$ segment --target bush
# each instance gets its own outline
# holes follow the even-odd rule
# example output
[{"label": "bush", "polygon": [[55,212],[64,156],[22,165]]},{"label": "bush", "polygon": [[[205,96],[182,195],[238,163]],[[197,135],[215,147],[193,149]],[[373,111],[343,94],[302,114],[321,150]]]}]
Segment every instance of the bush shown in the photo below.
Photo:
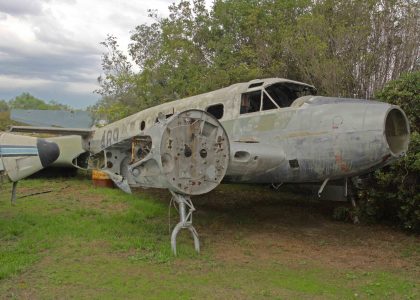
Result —
[{"label": "bush", "polygon": [[386,102],[398,105],[405,111],[410,122],[411,134],[409,149],[405,157],[390,165],[371,174],[359,192],[360,216],[365,221],[389,221],[400,226],[405,229],[412,231],[420,232],[420,184],[419,180],[420,168],[420,137],[419,128],[420,124],[419,120],[420,112],[420,72],[414,72],[403,76],[399,79],[388,83],[376,96],[376,98]]}]

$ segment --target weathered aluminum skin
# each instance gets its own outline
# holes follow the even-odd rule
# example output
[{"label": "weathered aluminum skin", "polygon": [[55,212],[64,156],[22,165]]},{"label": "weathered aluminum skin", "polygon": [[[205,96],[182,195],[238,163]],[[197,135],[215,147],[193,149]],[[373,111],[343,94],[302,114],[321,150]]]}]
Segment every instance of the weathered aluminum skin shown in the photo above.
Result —
[{"label": "weathered aluminum skin", "polygon": [[[258,90],[258,88],[248,89],[249,85],[254,82],[264,81],[264,85],[268,85],[280,82],[289,82],[303,85],[314,88],[312,86],[294,81],[278,78],[270,78],[272,79],[256,80],[248,82],[235,84],[228,87],[211,92],[166,103],[146,109],[137,113],[101,128],[97,128],[86,144],[87,149],[93,153],[97,153],[111,145],[136,135],[141,134],[155,123],[159,113],[166,115],[174,114],[176,112],[181,112],[190,109],[206,110],[209,106],[220,103],[224,105],[224,115],[221,121],[229,135],[231,135],[231,129],[226,122],[238,118],[241,98],[241,94],[247,91],[254,90]],[[143,130],[141,125],[143,121],[145,125]]]},{"label": "weathered aluminum skin", "polygon": [[[254,167],[247,161],[243,162],[233,158],[227,174],[228,178],[233,181],[258,182],[262,183],[275,182],[312,182],[321,181],[327,178],[333,179],[356,176],[382,166],[403,155],[409,143],[405,142],[404,150],[399,153],[392,153],[386,140],[384,129],[386,117],[391,110],[397,110],[402,112],[398,107],[379,102],[362,100],[319,97],[312,97],[299,108],[290,107],[278,112],[257,113],[254,117],[250,114],[233,121],[232,129],[230,138],[235,141],[247,138],[259,142],[251,145],[254,149],[242,143],[236,146],[239,149],[248,149],[264,163],[269,164],[273,159],[267,156],[259,156],[257,151],[261,148],[277,148],[277,157],[284,157],[282,162],[274,164],[272,169],[255,176]],[[296,160],[299,165],[298,169],[291,167],[289,161]],[[250,174],[243,175],[244,171]]]}]

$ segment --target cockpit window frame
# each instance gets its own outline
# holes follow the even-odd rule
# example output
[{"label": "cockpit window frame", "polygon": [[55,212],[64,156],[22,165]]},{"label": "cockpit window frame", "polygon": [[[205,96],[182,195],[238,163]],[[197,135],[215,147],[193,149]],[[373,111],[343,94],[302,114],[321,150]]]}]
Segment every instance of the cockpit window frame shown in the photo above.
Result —
[{"label": "cockpit window frame", "polygon": [[[275,83],[268,84],[264,86],[253,87],[242,93],[241,92],[239,115],[240,116],[261,112],[272,111],[278,109],[285,109],[290,108],[295,100],[306,95],[299,95],[303,92],[309,95],[316,95],[317,91],[315,88],[309,85],[292,82],[273,82]],[[260,92],[259,106],[259,110],[247,111],[243,111],[244,107],[247,107],[244,104],[244,95],[251,95],[256,92]],[[271,94],[268,89],[275,85],[279,85],[277,88],[280,93],[284,96],[277,101]],[[271,101],[272,107],[270,104],[268,109],[264,109],[264,99],[267,95],[268,100]],[[252,105],[250,102],[248,105],[250,108]],[[274,90],[270,92],[274,93]]]},{"label": "cockpit window frame", "polygon": [[[261,105],[260,111],[267,111],[281,108],[272,98],[265,89],[264,87],[262,90],[263,91]],[[263,108],[264,106],[264,94],[268,97],[269,101],[271,101],[272,104],[274,104],[275,108],[267,109],[264,110]]]},{"label": "cockpit window frame", "polygon": [[[306,90],[306,95],[310,95],[316,95],[317,91],[314,87],[305,84],[301,84],[292,82],[276,82],[271,84],[264,86],[264,89],[270,97],[280,108],[284,108],[291,107],[294,101],[299,98],[305,95],[301,95],[297,94]],[[278,101],[270,94],[269,88],[275,85],[280,85],[279,91],[287,97],[280,98]],[[292,92],[295,97],[290,97]],[[297,89],[297,87],[301,87],[302,90]],[[285,100],[288,101],[288,104],[285,103]]]}]

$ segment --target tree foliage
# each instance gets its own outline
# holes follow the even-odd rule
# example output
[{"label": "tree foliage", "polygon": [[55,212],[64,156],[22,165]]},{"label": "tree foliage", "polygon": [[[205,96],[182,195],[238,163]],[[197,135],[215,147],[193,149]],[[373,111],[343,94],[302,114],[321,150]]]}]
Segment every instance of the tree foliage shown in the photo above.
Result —
[{"label": "tree foliage", "polygon": [[283,77],[303,81],[315,85],[322,94],[369,98],[388,81],[396,78],[404,72],[417,70],[419,66],[419,2],[414,0],[320,0],[215,0],[211,8],[207,10],[204,0],[182,0],[169,6],[169,17],[160,18],[156,11],[150,11],[151,23],[139,25],[133,30],[127,56],[119,46],[116,37],[110,36],[102,43],[107,49],[103,56],[102,64],[104,75],[99,78],[100,87],[98,91],[103,97],[93,109],[112,120],[150,106],[223,87],[238,82],[256,78],[273,77]]},{"label": "tree foliage", "polygon": [[7,112],[9,110],[9,106],[7,102],[4,100],[0,100],[0,112]]},{"label": "tree foliage", "polygon": [[29,93],[22,93],[22,94],[9,101],[8,107],[11,109],[27,109],[50,110],[69,110],[71,109],[68,105],[61,104],[53,100],[47,103],[43,100],[39,99],[35,97]]},{"label": "tree foliage", "polygon": [[405,229],[420,232],[420,118],[420,72],[403,75],[400,79],[388,83],[376,96],[383,101],[399,105],[405,111],[410,122],[411,133],[409,149],[406,156],[391,165],[387,167],[376,171],[371,175],[364,188],[360,191],[362,215],[365,219],[373,221],[392,220]]}]

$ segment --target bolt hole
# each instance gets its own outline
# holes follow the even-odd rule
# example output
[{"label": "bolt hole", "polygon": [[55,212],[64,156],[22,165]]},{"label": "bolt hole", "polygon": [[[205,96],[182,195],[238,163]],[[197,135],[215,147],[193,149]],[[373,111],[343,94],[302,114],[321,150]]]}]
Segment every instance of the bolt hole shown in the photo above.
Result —
[{"label": "bolt hole", "polygon": [[191,148],[187,145],[185,145],[184,153],[185,157],[191,157],[192,153],[192,152]]},{"label": "bolt hole", "polygon": [[207,151],[205,149],[201,149],[200,151],[200,155],[202,158],[206,158],[207,156]]}]

